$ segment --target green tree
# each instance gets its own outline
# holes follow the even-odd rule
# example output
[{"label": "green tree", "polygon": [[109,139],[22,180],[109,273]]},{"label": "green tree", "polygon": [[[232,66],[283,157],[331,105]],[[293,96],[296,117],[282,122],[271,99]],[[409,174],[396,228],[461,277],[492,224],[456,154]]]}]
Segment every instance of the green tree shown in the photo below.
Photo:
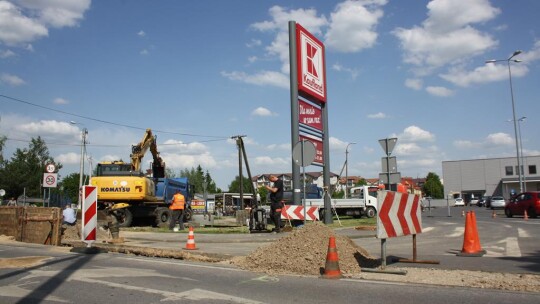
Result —
[{"label": "green tree", "polygon": [[178,177],[176,172],[172,169],[167,167],[165,169],[165,176],[168,178],[173,178]]},{"label": "green tree", "polygon": [[4,159],[3,156],[3,149],[5,145],[5,141],[8,139],[4,136],[0,136],[0,168],[4,167],[3,166]]},{"label": "green tree", "polygon": [[355,184],[355,186],[362,186],[367,185],[367,181],[363,178],[359,179]]},{"label": "green tree", "polygon": [[257,190],[260,197],[261,201],[262,204],[266,204],[268,203],[267,199],[269,192],[267,188],[265,187],[261,187]]},{"label": "green tree", "polygon": [[426,176],[426,181],[423,186],[423,189],[422,189],[426,196],[429,196],[436,199],[440,199],[444,198],[444,193],[442,184],[439,177],[436,173],[431,172]]},{"label": "green tree", "polygon": [[18,197],[25,192],[28,197],[41,197],[41,187],[46,164],[53,163],[59,171],[62,167],[61,163],[56,163],[52,157],[50,157],[48,149],[45,142],[38,135],[37,139],[32,138],[28,148],[22,149],[17,149],[11,159],[3,162],[3,165],[0,169],[0,187],[6,190],[8,196]]},{"label": "green tree", "polygon": [[344,198],[344,192],[345,194],[344,190],[340,190],[338,191],[334,191],[331,196],[333,197],[331,198],[339,199]]},{"label": "green tree", "polygon": [[207,182],[206,183],[206,188],[207,193],[217,193],[221,192],[221,189],[218,189],[209,172],[204,173],[203,169],[199,164],[196,168],[191,168],[190,170],[184,169],[180,171],[180,176],[188,178],[190,184],[194,185],[196,193],[203,193],[204,191],[203,183]]},{"label": "green tree", "polygon": [[[63,190],[63,194],[68,197],[71,201],[73,203],[78,202],[79,192],[79,180],[80,174],[78,173],[72,173],[67,176],[63,178],[59,185]],[[88,178],[87,174],[82,178]]]},{"label": "green tree", "polygon": [[[228,192],[233,193],[239,193],[240,191],[240,178],[241,177],[237,176],[235,178],[228,187],[229,187]],[[243,177],[243,192],[246,193],[251,193],[252,189],[251,182],[248,177]]]}]

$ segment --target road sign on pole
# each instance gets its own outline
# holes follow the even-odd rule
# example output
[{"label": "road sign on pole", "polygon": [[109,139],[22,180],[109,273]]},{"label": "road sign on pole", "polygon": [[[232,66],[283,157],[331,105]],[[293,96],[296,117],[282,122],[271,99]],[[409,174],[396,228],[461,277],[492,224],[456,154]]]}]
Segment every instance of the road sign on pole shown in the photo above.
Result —
[{"label": "road sign on pole", "polygon": [[44,173],[42,186],[45,187],[52,188],[56,188],[57,186],[57,173]]},{"label": "road sign on pole", "polygon": [[396,144],[397,140],[397,138],[386,138],[384,139],[380,139],[379,142],[384,151],[387,156],[390,156]]}]

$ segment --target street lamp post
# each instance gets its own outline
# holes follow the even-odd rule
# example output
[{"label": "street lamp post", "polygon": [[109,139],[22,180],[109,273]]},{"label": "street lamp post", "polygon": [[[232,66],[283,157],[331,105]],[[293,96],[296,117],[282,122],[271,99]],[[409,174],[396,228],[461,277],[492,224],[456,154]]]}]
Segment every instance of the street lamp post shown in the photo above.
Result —
[{"label": "street lamp post", "polygon": [[520,193],[523,192],[523,186],[522,171],[520,159],[520,154],[518,132],[517,122],[516,117],[515,104],[513,90],[512,80],[511,67],[510,62],[512,61],[518,63],[522,60],[511,59],[523,52],[518,50],[517,50],[507,59],[493,60],[489,60],[485,63],[492,63],[506,61],[508,67],[509,79],[511,98],[512,106],[513,120],[515,137],[516,147],[516,152],[518,177],[520,190]]},{"label": "street lamp post", "polygon": [[356,142],[351,142],[346,146],[346,150],[345,152],[346,156],[345,165],[346,178],[345,183],[345,193],[344,197],[347,198],[348,192],[348,152],[349,154],[348,150],[349,146],[353,144],[356,144]]},{"label": "street lamp post", "polygon": [[[80,168],[79,189],[79,193],[78,200],[79,198],[78,204],[78,208],[80,209],[82,205],[82,187],[83,183],[84,167],[84,161],[86,149],[86,135],[88,134],[88,130],[84,127],[81,133],[81,147]],[[72,124],[78,124],[77,122],[71,121],[69,122]]]}]

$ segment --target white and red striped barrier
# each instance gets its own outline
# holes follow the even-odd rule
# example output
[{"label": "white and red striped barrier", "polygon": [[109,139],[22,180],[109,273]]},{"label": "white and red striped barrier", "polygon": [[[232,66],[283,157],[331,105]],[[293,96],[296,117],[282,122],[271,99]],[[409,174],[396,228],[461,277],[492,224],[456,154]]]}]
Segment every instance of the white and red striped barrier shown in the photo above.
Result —
[{"label": "white and red striped barrier", "polygon": [[378,198],[377,236],[377,238],[383,239],[393,237],[418,234],[422,232],[421,211],[420,199],[418,195],[388,191],[379,191]]},{"label": "white and red striped barrier", "polygon": [[83,242],[87,243],[87,247],[91,247],[92,243],[96,241],[97,229],[97,190],[95,186],[83,186],[82,193],[83,193],[82,208],[82,232],[81,237]]},{"label": "white and red striped barrier", "polygon": [[[291,220],[291,219],[298,220],[304,220],[304,207],[297,205],[285,205],[282,209],[281,214],[281,218]],[[319,221],[319,216],[318,207],[307,207],[305,211],[305,219],[312,221]]]}]

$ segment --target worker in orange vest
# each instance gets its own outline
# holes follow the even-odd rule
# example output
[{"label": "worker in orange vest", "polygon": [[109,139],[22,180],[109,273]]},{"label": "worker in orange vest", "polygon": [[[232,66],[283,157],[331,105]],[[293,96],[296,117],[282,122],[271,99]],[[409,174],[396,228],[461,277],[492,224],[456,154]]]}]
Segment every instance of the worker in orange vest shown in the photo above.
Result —
[{"label": "worker in orange vest", "polygon": [[180,230],[184,230],[183,218],[185,205],[185,199],[184,195],[179,191],[181,190],[177,190],[176,194],[173,196],[171,206],[170,204],[169,208],[172,212],[169,228],[171,231],[175,227],[177,220],[179,223]]}]

